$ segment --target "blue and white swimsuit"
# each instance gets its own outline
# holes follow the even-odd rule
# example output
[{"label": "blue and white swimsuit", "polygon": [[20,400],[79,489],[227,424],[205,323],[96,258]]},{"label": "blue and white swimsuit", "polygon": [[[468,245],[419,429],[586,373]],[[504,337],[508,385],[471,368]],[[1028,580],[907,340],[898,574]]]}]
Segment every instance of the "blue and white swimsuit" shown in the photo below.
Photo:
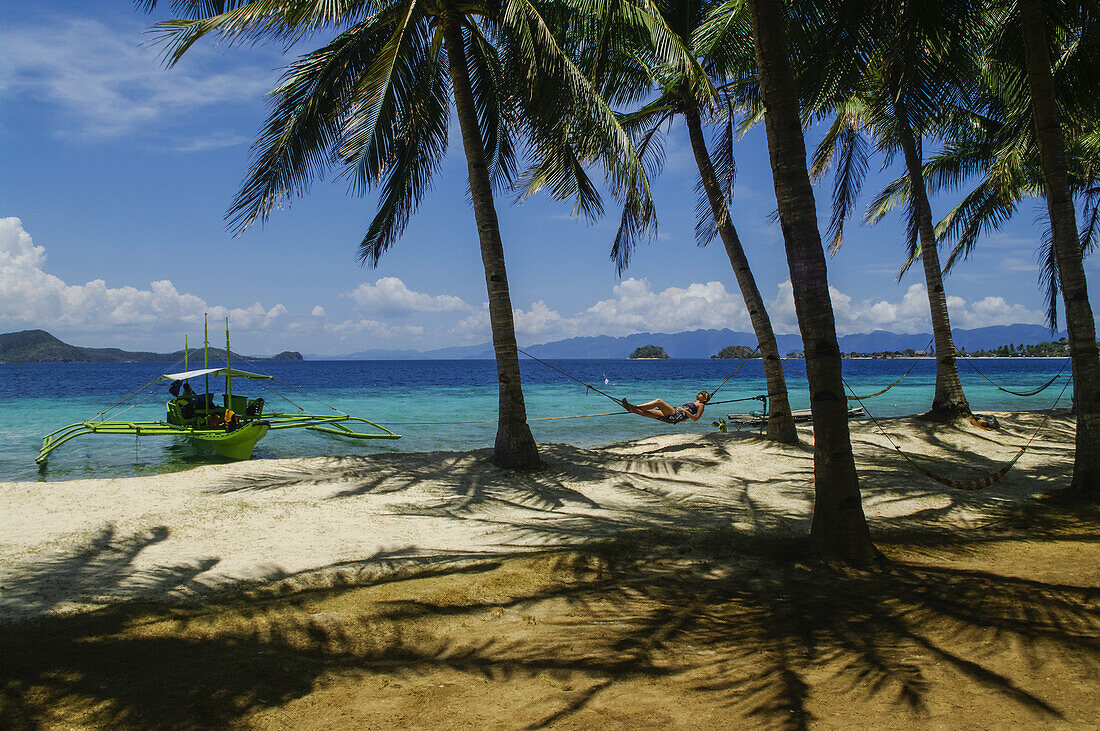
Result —
[{"label": "blue and white swimsuit", "polygon": [[677,424],[688,419],[696,414],[697,407],[695,402],[689,402],[677,407],[672,415],[666,418],[669,424]]}]

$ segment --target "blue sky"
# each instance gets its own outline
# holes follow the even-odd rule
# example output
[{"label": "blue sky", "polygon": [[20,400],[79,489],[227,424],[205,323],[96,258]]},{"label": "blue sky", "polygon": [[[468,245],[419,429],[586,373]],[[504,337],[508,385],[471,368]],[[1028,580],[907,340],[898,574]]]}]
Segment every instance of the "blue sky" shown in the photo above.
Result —
[{"label": "blue sky", "polygon": [[[286,54],[276,47],[227,47],[204,41],[174,69],[165,70],[145,30],[164,14],[137,13],[129,2],[40,1],[0,4],[0,332],[41,327],[74,344],[165,350],[181,347],[184,334],[200,335],[203,312],[232,319],[235,349],[258,354],[290,349],[323,355],[378,348],[430,349],[488,341],[485,284],[455,124],[447,161],[401,240],[374,269],[358,265],[355,249],[374,213],[374,199],[349,197],[342,181],[318,182],[308,195],[275,212],[267,224],[233,238],[222,219],[247,169],[249,146],[266,113],[264,96],[288,61],[311,46],[308,42]],[[593,225],[570,218],[569,206],[539,197],[517,206],[506,193],[497,200],[521,345],[575,336],[711,328],[751,329],[720,242],[700,250],[693,241],[695,167],[683,128],[676,125],[668,136],[666,170],[654,186],[660,221],[659,237],[640,246],[629,270],[620,278],[608,256],[617,221],[614,200],[604,198],[609,216]],[[927,306],[919,266],[897,282],[903,252],[903,223],[895,216],[874,228],[850,223],[844,247],[829,263],[840,334],[884,329],[899,332],[927,331]],[[1034,262],[1040,207],[1028,204],[1004,231],[988,238],[946,281],[955,328],[1022,322],[1041,323],[1043,305]],[[734,218],[778,332],[797,332],[779,228],[767,219],[775,205],[762,128],[739,141]],[[820,215],[825,221],[831,188],[828,181],[817,188]],[[951,201],[934,200],[934,214],[943,215]],[[896,170],[870,179],[868,191]]]}]

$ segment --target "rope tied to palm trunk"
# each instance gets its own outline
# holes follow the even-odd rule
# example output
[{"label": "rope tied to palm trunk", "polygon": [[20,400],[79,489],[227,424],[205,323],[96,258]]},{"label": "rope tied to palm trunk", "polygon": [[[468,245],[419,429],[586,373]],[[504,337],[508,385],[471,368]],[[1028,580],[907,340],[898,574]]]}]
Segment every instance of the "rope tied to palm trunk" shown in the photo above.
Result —
[{"label": "rope tied to palm trunk", "polygon": [[[517,347],[518,352],[556,372],[586,387],[586,391],[591,390],[611,400],[621,407],[623,399],[615,397],[543,360],[536,357]],[[756,396],[720,401],[713,401],[714,395],[731,380],[751,358],[751,356],[743,359],[736,369],[716,388],[709,392],[711,398],[707,400],[707,405],[756,400],[761,400],[762,396]],[[548,417],[552,418],[586,418],[584,417]],[[759,345],[752,351],[753,355],[758,351]],[[489,422],[476,422],[480,424]]]},{"label": "rope tied to palm trunk", "polygon": [[[1059,395],[1044,415],[1043,419],[1025,443],[1008,462],[993,472],[980,478],[969,480],[954,480],[934,473],[918,463],[909,455],[905,453],[886,431],[874,415],[866,407],[845,379],[842,378],[843,385],[852,393],[851,397],[858,401],[866,414],[872,421],[879,432],[902,458],[917,471],[936,482],[954,489],[972,491],[987,488],[1005,476],[1024,454],[1042,430],[1058,405],[1070,383],[1066,383]],[[795,370],[805,377],[796,367],[792,365]]]},{"label": "rope tied to palm trunk", "polygon": [[933,341],[931,339],[922,352],[913,361],[907,370],[895,381],[886,387],[874,393],[860,397],[852,396],[856,400],[873,398],[884,394],[903,381],[912,371],[921,358],[925,356],[932,345]]},{"label": "rope tied to palm trunk", "polygon": [[1057,374],[1049,380],[1043,385],[1031,391],[1023,392],[1014,391],[1003,387],[997,384],[984,373],[965,355],[961,353],[956,354],[969,364],[972,369],[998,390],[1015,396],[1026,397],[1037,395],[1051,386],[1063,373],[1067,365],[1071,362],[1071,358],[1066,359]]}]

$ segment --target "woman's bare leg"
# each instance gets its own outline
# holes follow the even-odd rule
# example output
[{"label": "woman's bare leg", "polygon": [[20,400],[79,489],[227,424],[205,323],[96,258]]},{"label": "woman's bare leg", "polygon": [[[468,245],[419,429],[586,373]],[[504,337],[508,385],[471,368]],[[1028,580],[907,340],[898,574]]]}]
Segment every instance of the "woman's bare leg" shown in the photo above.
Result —
[{"label": "woman's bare leg", "polygon": [[624,407],[633,413],[658,420],[664,420],[671,416],[675,413],[675,409],[662,399],[657,399],[653,401],[638,405],[629,404],[624,398],[622,402]]}]

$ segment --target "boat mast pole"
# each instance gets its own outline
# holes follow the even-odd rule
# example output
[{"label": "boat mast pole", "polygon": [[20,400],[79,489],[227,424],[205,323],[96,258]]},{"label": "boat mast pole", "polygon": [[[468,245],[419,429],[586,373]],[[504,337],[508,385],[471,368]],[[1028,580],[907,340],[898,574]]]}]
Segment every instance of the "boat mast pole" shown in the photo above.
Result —
[{"label": "boat mast pole", "polygon": [[185,338],[184,361],[184,371],[186,372],[188,369],[188,339],[185,333]]},{"label": "boat mast pole", "polygon": [[229,320],[226,316],[226,362],[227,366],[226,373],[226,408],[230,409],[232,404],[231,379],[231,373],[229,329]]},{"label": "boat mast pole", "polygon": [[[208,358],[208,319],[206,314],[204,312],[204,369],[209,369]],[[205,394],[210,394],[209,373],[204,376],[205,380]],[[204,408],[208,408],[205,405]]]}]

